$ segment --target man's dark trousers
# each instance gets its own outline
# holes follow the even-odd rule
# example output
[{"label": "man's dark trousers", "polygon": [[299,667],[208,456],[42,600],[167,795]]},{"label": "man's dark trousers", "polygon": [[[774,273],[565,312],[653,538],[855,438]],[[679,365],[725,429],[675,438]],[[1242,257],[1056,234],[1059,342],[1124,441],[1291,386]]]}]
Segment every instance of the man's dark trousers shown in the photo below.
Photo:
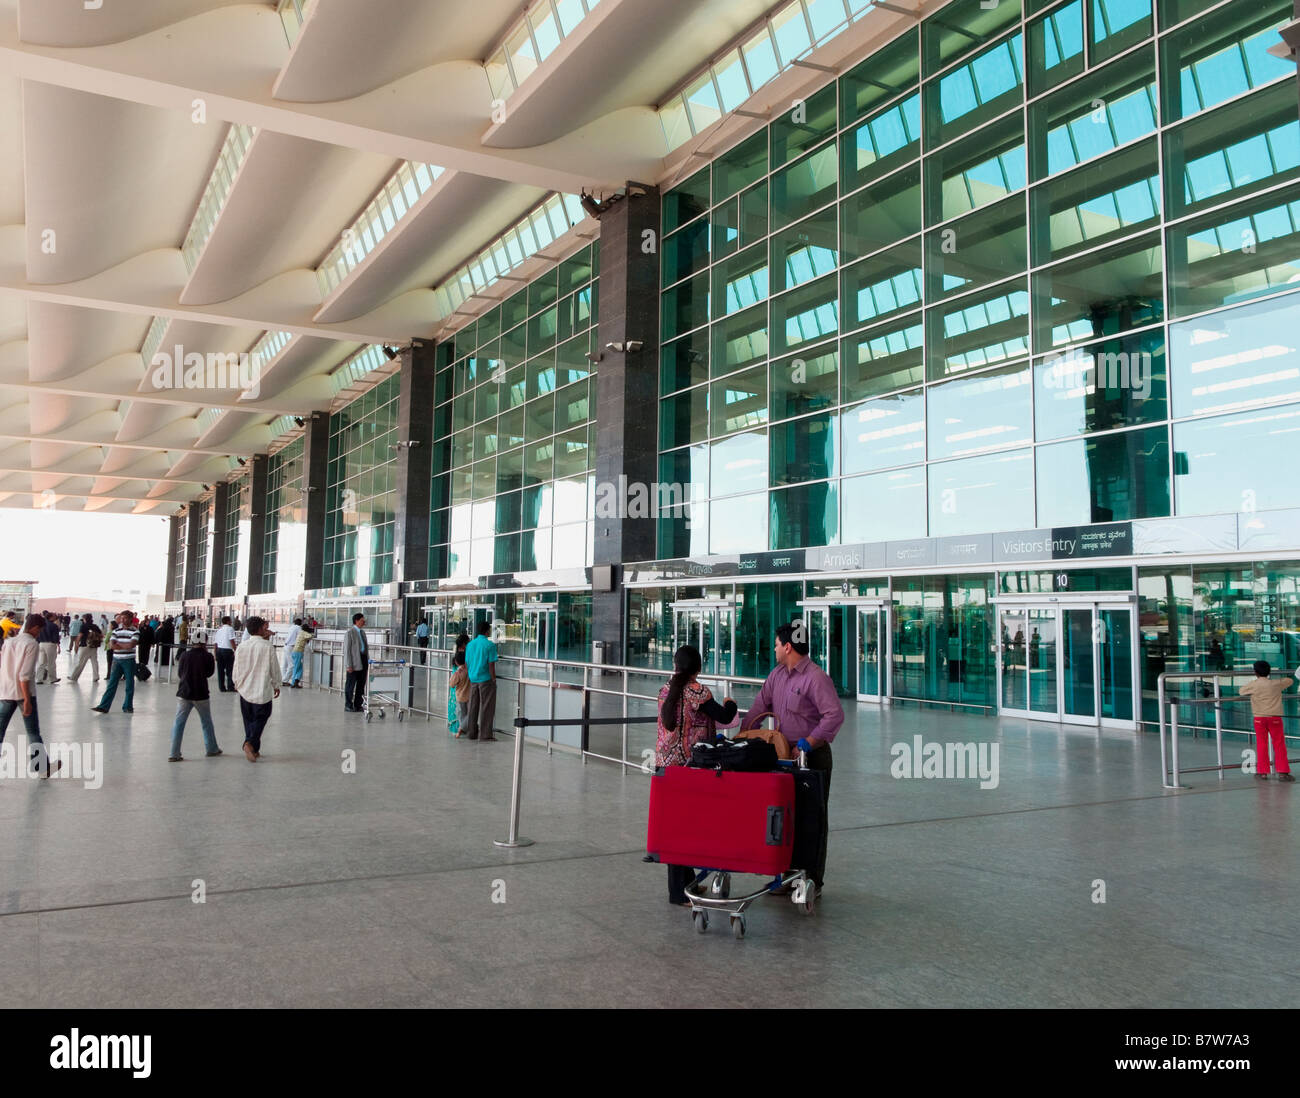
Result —
[{"label": "man's dark trousers", "polygon": [[217,648],[215,653],[219,691],[234,691],[232,674],[235,654],[232,649]]},{"label": "man's dark trousers", "polygon": [[361,709],[368,672],[368,660],[365,660],[359,670],[348,670],[345,685],[345,705],[352,708]]},{"label": "man's dark trousers", "polygon": [[[806,762],[809,769],[823,772],[823,787],[826,809],[827,832],[829,830],[829,793],[831,781],[832,761],[831,745],[827,743],[806,755]],[[816,885],[822,887],[827,853],[827,842],[823,839],[813,877]]]},{"label": "man's dark trousers", "polygon": [[245,740],[252,745],[254,753],[260,753],[260,747],[262,734],[272,712],[272,702],[260,703],[252,703],[240,696],[240,707],[245,729]]}]

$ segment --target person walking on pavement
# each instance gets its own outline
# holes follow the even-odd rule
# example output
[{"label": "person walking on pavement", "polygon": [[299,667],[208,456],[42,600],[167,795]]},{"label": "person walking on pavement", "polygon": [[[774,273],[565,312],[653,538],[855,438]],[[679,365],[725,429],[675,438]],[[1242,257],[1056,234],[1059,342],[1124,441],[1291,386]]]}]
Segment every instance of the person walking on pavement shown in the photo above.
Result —
[{"label": "person walking on pavement", "polygon": [[130,611],[122,611],[118,616],[118,627],[111,633],[109,645],[112,653],[112,662],[104,694],[98,706],[92,707],[93,711],[104,713],[109,712],[116,692],[118,681],[125,678],[125,694],[122,712],[133,713],[133,696],[136,677],[136,651],[139,641],[139,633],[132,623],[133,617]]},{"label": "person walking on pavement", "polygon": [[465,657],[470,684],[470,695],[467,716],[468,739],[489,742],[495,741],[493,723],[496,701],[496,682],[495,665],[498,659],[497,647],[490,638],[491,625],[487,620],[478,624],[476,637],[466,646]]},{"label": "person walking on pavement", "polygon": [[96,685],[100,679],[98,660],[100,647],[103,641],[102,633],[90,614],[86,614],[76,638],[76,661],[69,678],[70,682],[77,682],[82,671],[88,661],[93,674],[93,681]]},{"label": "person walking on pavement", "polygon": [[[824,772],[823,789],[827,812],[832,765],[831,743],[844,721],[844,711],[833,682],[828,674],[809,659],[805,626],[798,622],[778,627],[774,649],[777,665],[769,675],[741,725],[741,731],[756,727],[769,712],[778,718],[780,731],[795,749],[805,751],[807,767]],[[824,848],[819,852],[818,865],[809,867],[819,896],[822,892],[826,853]]]},{"label": "person walking on pavement", "polygon": [[39,659],[35,679],[36,684],[56,683],[60,681],[57,675],[57,660],[60,642],[60,628],[53,615],[47,612],[44,617],[44,623],[39,638]]},{"label": "person walking on pavement", "polygon": [[235,657],[233,680],[240,697],[240,707],[245,729],[244,754],[251,763],[259,760],[263,732],[272,712],[272,700],[280,695],[280,680],[275,652],[270,640],[270,627],[260,616],[251,615],[247,621],[247,639],[239,647]]},{"label": "person walking on pavement", "polygon": [[221,617],[221,625],[216,631],[214,638],[218,686],[220,692],[229,692],[235,689],[232,676],[238,645],[229,615]]},{"label": "person walking on pavement", "polygon": [[369,662],[367,640],[364,633],[365,621],[364,615],[358,612],[353,615],[353,623],[345,638],[345,664],[347,675],[345,685],[345,712],[362,712],[364,694]]},{"label": "person walking on pavement", "polygon": [[215,660],[203,645],[197,644],[180,654],[177,665],[179,683],[177,693],[179,703],[172,729],[169,761],[182,761],[181,748],[183,733],[191,710],[198,710],[204,740],[206,757],[220,756],[222,752],[217,743],[210,711],[210,698],[208,682],[215,670]]},{"label": "person walking on pavement", "polygon": [[0,655],[0,746],[14,712],[21,707],[28,743],[30,761],[43,761],[43,777],[47,778],[62,767],[61,760],[51,767],[40,732],[36,693],[34,689],[34,673],[39,651],[39,637],[49,621],[40,615],[32,614],[26,618],[24,629],[6,642]]}]

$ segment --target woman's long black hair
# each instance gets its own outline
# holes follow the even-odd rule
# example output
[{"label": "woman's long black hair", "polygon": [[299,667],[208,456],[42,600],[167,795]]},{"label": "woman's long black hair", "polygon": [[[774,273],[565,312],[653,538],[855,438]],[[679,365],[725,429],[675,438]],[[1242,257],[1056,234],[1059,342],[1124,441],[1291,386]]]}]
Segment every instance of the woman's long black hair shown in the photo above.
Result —
[{"label": "woman's long black hair", "polygon": [[683,689],[702,668],[702,659],[698,649],[689,645],[684,645],[677,650],[674,656],[674,674],[670,680],[668,693],[663,704],[662,720],[665,728],[671,731],[676,729],[678,708]]}]

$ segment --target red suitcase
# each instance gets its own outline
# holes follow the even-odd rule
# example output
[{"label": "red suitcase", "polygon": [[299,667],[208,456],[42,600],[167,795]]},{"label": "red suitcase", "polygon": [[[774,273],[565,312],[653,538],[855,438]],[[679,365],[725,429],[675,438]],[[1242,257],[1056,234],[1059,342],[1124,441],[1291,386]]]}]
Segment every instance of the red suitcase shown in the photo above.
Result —
[{"label": "red suitcase", "polygon": [[794,831],[794,779],[789,772],[755,773],[669,767],[651,778],[647,848],[661,863],[775,876],[790,869]]}]

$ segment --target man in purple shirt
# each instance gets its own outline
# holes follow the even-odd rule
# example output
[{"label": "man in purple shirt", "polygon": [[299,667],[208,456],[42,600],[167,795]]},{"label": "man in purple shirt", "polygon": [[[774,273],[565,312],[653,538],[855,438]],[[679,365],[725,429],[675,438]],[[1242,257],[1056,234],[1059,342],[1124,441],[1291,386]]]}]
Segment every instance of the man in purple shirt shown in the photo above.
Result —
[{"label": "man in purple shirt", "polygon": [[[741,726],[744,730],[756,726],[765,714],[774,713],[778,719],[781,732],[794,748],[805,752],[808,768],[824,772],[823,785],[828,814],[829,793],[832,765],[831,743],[844,721],[844,711],[833,682],[827,673],[810,660],[803,626],[783,625],[776,632],[775,652],[777,667],[770,673]],[[819,865],[813,870],[818,896],[822,891],[825,863],[824,847]]]}]

